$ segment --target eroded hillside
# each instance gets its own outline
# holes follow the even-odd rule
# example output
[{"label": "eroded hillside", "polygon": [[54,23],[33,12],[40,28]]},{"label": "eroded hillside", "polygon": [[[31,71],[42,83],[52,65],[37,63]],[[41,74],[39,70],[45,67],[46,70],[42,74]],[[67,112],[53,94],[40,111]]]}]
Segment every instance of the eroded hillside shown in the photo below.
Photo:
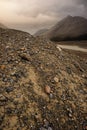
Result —
[{"label": "eroded hillside", "polygon": [[23,32],[12,30],[4,30],[3,28],[0,32],[0,130],[87,130],[87,60],[79,57],[64,50],[57,48],[56,44],[50,42],[43,39],[35,38],[28,34]]}]

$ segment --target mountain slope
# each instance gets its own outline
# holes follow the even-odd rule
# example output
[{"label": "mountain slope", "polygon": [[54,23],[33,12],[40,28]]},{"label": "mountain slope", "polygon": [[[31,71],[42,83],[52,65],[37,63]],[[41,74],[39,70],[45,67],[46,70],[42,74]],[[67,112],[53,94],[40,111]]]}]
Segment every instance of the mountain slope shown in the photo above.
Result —
[{"label": "mountain slope", "polygon": [[50,39],[54,41],[71,40],[83,40],[87,39],[87,19],[86,19],[82,17],[76,16],[74,17],[70,16],[69,16],[65,18],[59,22],[52,28],[46,33],[46,36]]},{"label": "mountain slope", "polygon": [[49,30],[47,29],[42,29],[38,31],[33,35],[36,36],[40,36],[47,32]]},{"label": "mountain slope", "polygon": [[0,129],[7,130],[76,130],[74,129],[81,130],[86,130],[87,126],[87,59],[82,58],[75,55],[65,50],[61,50],[57,45],[44,39],[39,38],[35,38],[27,33],[15,30],[7,29],[0,29],[0,44]]}]

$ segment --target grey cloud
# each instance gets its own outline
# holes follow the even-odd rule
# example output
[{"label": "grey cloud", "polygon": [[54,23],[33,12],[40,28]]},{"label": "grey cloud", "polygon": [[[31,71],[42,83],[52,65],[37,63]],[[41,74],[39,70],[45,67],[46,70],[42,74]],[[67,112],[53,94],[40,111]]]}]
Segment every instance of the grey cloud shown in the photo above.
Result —
[{"label": "grey cloud", "polygon": [[77,0],[77,3],[81,5],[83,5],[85,16],[87,16],[86,13],[87,15],[86,10],[87,12],[87,0]]},{"label": "grey cloud", "polygon": [[78,3],[82,4],[86,6],[87,4],[87,0],[78,0]]},{"label": "grey cloud", "polygon": [[35,4],[37,5],[33,5],[36,7],[30,10],[29,10],[28,6],[29,8],[29,3],[27,3],[27,6],[25,3],[22,7],[17,13],[20,15],[25,15],[23,16],[29,17],[29,16],[37,18],[40,15],[46,15],[50,17],[54,17],[56,20],[58,16],[58,20],[59,20],[64,17],[68,15],[77,15],[87,17],[87,12],[86,14],[87,8],[87,1],[85,0],[43,0],[45,1],[39,0],[35,0]]}]

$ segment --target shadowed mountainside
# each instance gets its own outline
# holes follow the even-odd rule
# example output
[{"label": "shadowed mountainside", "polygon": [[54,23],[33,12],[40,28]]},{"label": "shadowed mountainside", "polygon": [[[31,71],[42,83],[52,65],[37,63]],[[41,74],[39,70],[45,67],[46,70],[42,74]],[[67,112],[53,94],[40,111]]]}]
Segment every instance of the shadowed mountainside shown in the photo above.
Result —
[{"label": "shadowed mountainside", "polygon": [[33,35],[35,36],[39,36],[44,34],[49,30],[47,29],[42,29],[38,31]]},{"label": "shadowed mountainside", "polygon": [[46,33],[49,29],[42,29],[38,31],[33,35],[36,36],[40,36]]},{"label": "shadowed mountainside", "polygon": [[44,36],[51,40],[52,41],[68,41],[83,40],[87,40],[87,19],[86,19],[82,17],[77,16],[73,17],[72,16],[68,16],[62,20],[55,25],[55,26],[50,29],[45,33],[42,35]]},{"label": "shadowed mountainside", "polygon": [[82,39],[87,40],[87,19],[80,17],[76,16],[76,17],[69,16],[67,17],[54,26],[48,33],[49,34],[47,34],[50,39],[54,41],[58,41],[65,40],[63,41],[76,40],[84,40]]}]

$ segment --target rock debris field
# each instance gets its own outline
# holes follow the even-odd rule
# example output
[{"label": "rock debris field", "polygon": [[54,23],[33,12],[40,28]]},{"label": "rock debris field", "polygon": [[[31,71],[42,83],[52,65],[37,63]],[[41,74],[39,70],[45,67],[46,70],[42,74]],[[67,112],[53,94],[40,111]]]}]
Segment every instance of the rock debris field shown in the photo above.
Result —
[{"label": "rock debris field", "polygon": [[66,50],[61,49],[55,44],[45,39],[39,37],[35,38],[27,33],[15,30],[7,29],[0,29],[0,130],[87,130],[87,58],[82,58],[73,54]]}]

